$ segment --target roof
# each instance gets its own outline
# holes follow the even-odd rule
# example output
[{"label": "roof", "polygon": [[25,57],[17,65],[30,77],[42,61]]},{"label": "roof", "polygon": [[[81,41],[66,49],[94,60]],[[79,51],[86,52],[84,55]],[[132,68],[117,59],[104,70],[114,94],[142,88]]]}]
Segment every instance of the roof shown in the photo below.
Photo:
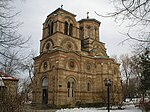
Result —
[{"label": "roof", "polygon": [[2,80],[10,80],[17,81],[20,80],[16,78],[5,73],[1,71],[0,72],[0,76]]},{"label": "roof", "polygon": [[54,11],[49,15],[47,16],[53,15],[51,14],[56,14],[57,12],[62,11],[65,13],[72,15],[72,16],[76,17],[76,15],[65,10],[61,8],[59,8]]},{"label": "roof", "polygon": [[93,18],[89,19],[91,18],[88,19],[82,19],[77,22],[81,23],[87,21],[94,21],[98,23],[99,25],[101,22]]}]

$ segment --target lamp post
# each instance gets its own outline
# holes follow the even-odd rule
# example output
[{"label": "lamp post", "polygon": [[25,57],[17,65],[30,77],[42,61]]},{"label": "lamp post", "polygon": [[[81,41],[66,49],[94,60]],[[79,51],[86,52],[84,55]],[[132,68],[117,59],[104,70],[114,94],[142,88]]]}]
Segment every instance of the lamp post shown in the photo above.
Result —
[{"label": "lamp post", "polygon": [[105,79],[104,81],[106,87],[107,85],[107,92],[108,102],[107,106],[108,112],[110,112],[110,108],[108,107],[110,107],[109,96],[109,88],[112,84],[112,83],[111,79]]}]

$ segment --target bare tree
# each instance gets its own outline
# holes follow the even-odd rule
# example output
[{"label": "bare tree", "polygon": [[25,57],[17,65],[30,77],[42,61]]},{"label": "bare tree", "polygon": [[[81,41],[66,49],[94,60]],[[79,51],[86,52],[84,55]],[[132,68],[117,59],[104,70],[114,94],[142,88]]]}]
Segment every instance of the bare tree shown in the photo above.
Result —
[{"label": "bare tree", "polygon": [[0,64],[1,70],[7,74],[15,75],[20,73],[20,68],[21,70],[20,65],[21,61],[22,63],[22,58],[18,57],[18,51],[14,51],[14,52],[7,50],[5,53],[5,55],[2,55],[0,58],[1,59]]},{"label": "bare tree", "polygon": [[129,79],[131,75],[130,63],[130,59],[128,55],[126,54],[124,55],[122,55],[120,56],[121,68],[122,77],[126,78],[127,83],[125,84],[128,84]]},{"label": "bare tree", "polygon": [[1,55],[5,55],[5,53],[4,53],[7,49],[12,48],[10,49],[15,48],[15,49],[19,47],[20,48],[22,47],[27,43],[28,39],[26,40],[25,41],[21,34],[18,34],[17,30],[21,23],[19,23],[15,22],[15,15],[16,17],[18,13],[12,13],[14,9],[14,8],[10,6],[10,4],[11,0],[1,0],[0,3],[0,21],[1,19],[0,24],[0,45],[1,49],[0,53]]},{"label": "bare tree", "polygon": [[32,84],[29,77],[28,77],[26,78],[25,78],[21,80],[20,79],[19,85],[19,89],[18,87],[19,91],[18,91],[21,96],[23,105],[25,103],[31,103],[32,99]]},{"label": "bare tree", "polygon": [[[149,87],[148,85],[149,83],[148,79],[149,77],[148,73],[149,75],[149,68],[150,62],[149,64],[150,57],[149,59],[150,54],[149,56],[149,51],[148,51],[144,53],[146,55],[144,55],[145,57],[143,58],[143,55],[139,56],[140,55],[134,55],[130,57],[127,55],[122,55],[120,59],[121,67],[121,73],[122,77],[125,82],[123,86],[124,93],[125,99],[127,95],[128,96],[132,99],[132,97],[138,94],[139,96],[143,95],[143,97],[146,92],[145,89],[146,87],[148,91]],[[145,59],[143,62],[142,58],[143,59]],[[143,76],[145,77],[147,78],[143,78]],[[144,88],[144,89],[142,88],[143,86]],[[143,72],[144,70],[144,74]]]},{"label": "bare tree", "polygon": [[21,55],[20,52],[21,50],[19,49],[22,49],[26,47],[29,40],[29,38],[25,40],[22,36],[22,35],[18,33],[18,27],[23,23],[19,23],[15,21],[15,18],[19,13],[20,12],[14,13],[14,7],[12,7],[12,4],[13,0],[0,0],[0,59],[1,57],[0,64],[0,69],[4,70],[7,73],[11,75],[12,75],[16,74],[18,66],[17,68],[16,64],[17,66],[19,62],[18,61],[20,57],[19,55]]},{"label": "bare tree", "polygon": [[33,58],[35,57],[35,53],[36,52],[32,51],[31,52],[26,60],[23,61],[20,66],[21,66],[21,70],[24,70],[22,71],[27,72],[29,78],[31,83],[32,83],[32,79],[34,75],[34,62]]},{"label": "bare tree", "polygon": [[33,81],[31,80],[33,80],[34,72],[34,65],[33,67],[34,62],[33,58],[35,57],[35,52],[31,51],[31,53],[27,59],[23,61],[24,62],[20,64],[21,69],[22,71],[27,73],[28,74],[27,78],[23,80],[21,84],[22,88],[21,93],[23,97],[25,103],[29,103],[32,99],[32,92],[33,88],[32,85]]},{"label": "bare tree", "polygon": [[119,23],[124,24],[128,27],[128,31],[124,33],[124,32],[122,33],[128,37],[126,40],[122,41],[123,42],[124,42],[130,39],[138,41],[135,43],[139,42],[140,46],[139,44],[138,49],[142,49],[142,50],[148,47],[150,47],[150,30],[149,32],[150,24],[150,9],[149,4],[150,6],[150,1],[148,0],[110,0],[113,5],[114,5],[115,9],[115,11],[113,12],[107,13],[106,16],[101,15],[97,13],[97,15],[104,17],[112,17],[114,18],[116,22],[121,22]]},{"label": "bare tree", "polygon": [[126,99],[128,91],[129,83],[129,79],[130,79],[132,75],[132,71],[130,67],[130,59],[128,55],[126,53],[125,55],[121,55],[120,58],[121,68],[121,72],[122,80],[125,80],[125,85],[123,86],[124,92],[124,99]]}]

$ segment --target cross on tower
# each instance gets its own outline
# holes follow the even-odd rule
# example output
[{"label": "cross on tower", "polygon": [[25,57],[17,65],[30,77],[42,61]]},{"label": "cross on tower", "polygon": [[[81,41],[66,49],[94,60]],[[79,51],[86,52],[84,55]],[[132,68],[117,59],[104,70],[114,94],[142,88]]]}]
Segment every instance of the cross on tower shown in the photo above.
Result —
[{"label": "cross on tower", "polygon": [[61,5],[61,9],[63,9],[63,5]]},{"label": "cross on tower", "polygon": [[87,12],[87,19],[89,19],[89,12]]}]

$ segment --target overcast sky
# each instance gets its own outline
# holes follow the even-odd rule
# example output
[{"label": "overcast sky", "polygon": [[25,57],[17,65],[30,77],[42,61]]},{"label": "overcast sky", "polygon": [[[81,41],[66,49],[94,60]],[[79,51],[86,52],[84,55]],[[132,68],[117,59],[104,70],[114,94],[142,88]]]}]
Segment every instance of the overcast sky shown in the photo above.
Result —
[{"label": "overcast sky", "polygon": [[63,9],[68,11],[76,15],[76,19],[77,21],[81,19],[86,18],[86,13],[89,12],[89,16],[90,18],[94,18],[101,22],[100,31],[100,41],[104,42],[106,46],[108,55],[110,56],[115,54],[115,55],[119,56],[121,54],[129,53],[131,50],[129,44],[129,42],[127,42],[123,45],[119,43],[125,39],[127,38],[120,33],[126,30],[123,26],[119,26],[119,24],[115,23],[113,19],[111,18],[103,18],[96,15],[94,11],[95,11],[100,14],[104,15],[108,12],[113,11],[113,5],[108,1],[110,0],[16,0],[15,3],[16,11],[21,11],[20,15],[17,17],[18,21],[25,23],[20,27],[19,31],[24,37],[28,37],[31,36],[31,49],[33,49],[39,53],[40,47],[40,41],[42,37],[42,30],[43,26],[42,26],[47,16],[48,15],[58,8],[63,4]]}]

